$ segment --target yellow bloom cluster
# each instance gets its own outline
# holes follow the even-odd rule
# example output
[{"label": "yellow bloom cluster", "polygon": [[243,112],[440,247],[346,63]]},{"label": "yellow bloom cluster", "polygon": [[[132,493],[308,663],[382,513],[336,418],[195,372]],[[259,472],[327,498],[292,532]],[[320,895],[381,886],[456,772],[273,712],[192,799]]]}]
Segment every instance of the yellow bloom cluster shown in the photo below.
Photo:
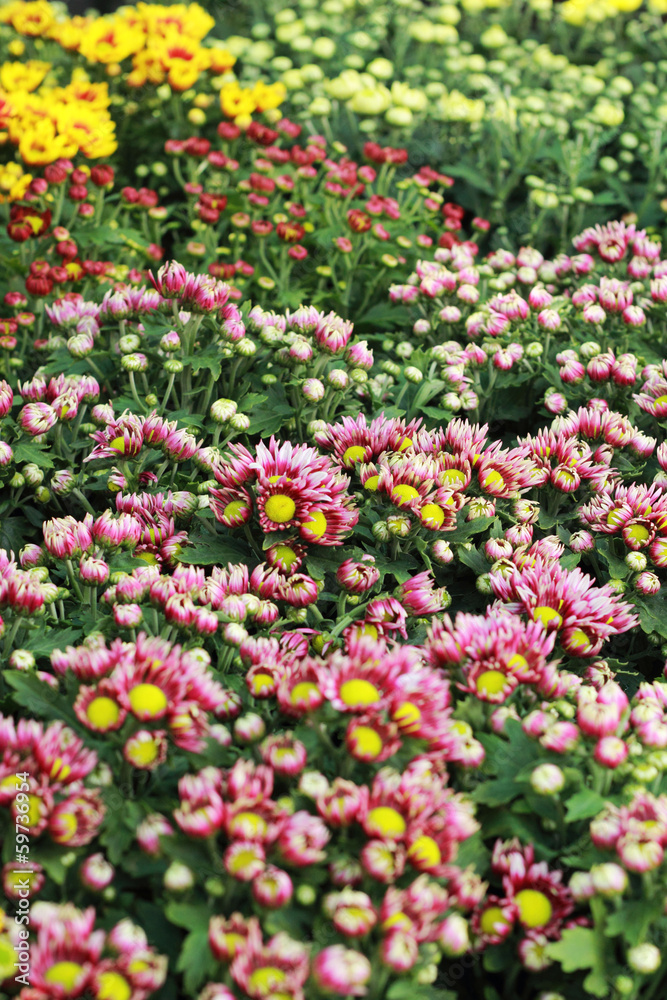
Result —
[{"label": "yellow bloom cluster", "polygon": [[78,152],[90,159],[109,157],[116,149],[115,126],[108,109],[110,102],[107,83],[91,83],[83,70],[75,68],[68,86],[60,87],[47,83],[40,87],[51,69],[48,63],[29,61],[23,64],[7,62],[0,69],[0,142],[10,142],[16,146],[23,162],[31,166],[45,165],[63,157],[72,157]]},{"label": "yellow bloom cluster", "polygon": [[252,88],[242,88],[237,81],[231,81],[223,84],[220,91],[220,104],[222,112],[228,117],[233,118],[240,125],[248,124],[252,113],[256,111],[261,112],[277,108],[284,101],[286,94],[286,89],[283,83],[279,82],[268,85],[259,80]]},{"label": "yellow bloom cluster", "polygon": [[[562,18],[567,22],[576,26],[581,26],[587,23],[597,23],[614,17],[622,13],[633,13],[642,7],[643,0],[567,0],[562,5],[560,11]],[[667,13],[667,0],[648,0],[646,5],[650,12],[661,15]]]}]

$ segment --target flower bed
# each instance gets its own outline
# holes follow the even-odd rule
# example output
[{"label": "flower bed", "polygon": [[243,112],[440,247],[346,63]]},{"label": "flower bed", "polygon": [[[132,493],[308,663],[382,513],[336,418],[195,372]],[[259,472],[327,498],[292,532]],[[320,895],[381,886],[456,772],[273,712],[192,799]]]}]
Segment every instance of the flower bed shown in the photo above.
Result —
[{"label": "flower bed", "polygon": [[[320,1000],[332,996],[393,1000],[656,998],[663,995],[667,824],[667,620],[663,587],[667,556],[666,329],[667,267],[660,239],[660,73],[661,11],[654,3],[633,18],[594,4],[371,8],[327,4],[329,38],[314,7],[267,8],[270,19],[212,34],[215,20],[202,7],[141,4],[101,19],[68,19],[54,4],[17,1],[0,8],[3,233],[0,333],[0,790],[4,903],[0,911],[0,979],[3,995],[28,1000]],[[653,168],[627,156],[638,125],[607,136],[611,106],[634,118],[652,97]],[[555,96],[586,80],[550,123],[541,117],[540,72]],[[520,117],[511,159],[489,137],[514,142],[485,73]],[[591,141],[579,149],[589,175],[576,172],[561,121]],[[596,17],[616,48],[593,59]],[[430,43],[447,47],[445,70],[422,59]],[[553,145],[553,158],[520,145],[532,136]]]}]

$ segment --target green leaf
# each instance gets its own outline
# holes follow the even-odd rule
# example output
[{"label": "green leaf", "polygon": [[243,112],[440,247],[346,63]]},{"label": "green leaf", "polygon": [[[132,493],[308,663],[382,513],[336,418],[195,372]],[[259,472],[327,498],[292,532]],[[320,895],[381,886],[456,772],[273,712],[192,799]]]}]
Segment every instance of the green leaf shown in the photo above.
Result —
[{"label": "green leaf", "polygon": [[242,541],[229,537],[216,540],[211,536],[211,541],[201,538],[196,544],[187,546],[178,557],[179,562],[188,565],[225,565],[230,562],[246,561],[248,557],[247,547]]},{"label": "green leaf", "polygon": [[37,716],[63,720],[78,732],[82,728],[67,699],[33,674],[22,671],[9,670],[4,672],[3,677],[14,690],[14,700],[30,710]]},{"label": "green leaf", "polygon": [[546,949],[547,957],[560,963],[563,972],[568,973],[583,969],[599,969],[602,959],[598,937],[594,929],[581,927],[576,927],[563,930],[561,940],[549,944]]},{"label": "green leaf", "polygon": [[476,787],[472,793],[472,799],[479,804],[483,804],[492,807],[496,807],[510,802],[521,794],[522,788],[513,778],[500,778],[500,779],[483,782]]},{"label": "green leaf", "polygon": [[606,922],[605,935],[609,937],[623,936],[628,945],[635,946],[644,940],[652,923],[662,916],[665,901],[661,899],[650,901],[643,897],[642,899],[624,901],[622,907],[617,911],[609,915]]},{"label": "green leaf", "polygon": [[210,913],[209,909],[205,903],[197,904],[170,901],[165,910],[165,915],[170,922],[180,927],[193,930],[199,930],[203,928],[208,928]]},{"label": "green leaf", "polygon": [[596,792],[585,789],[576,793],[566,801],[567,811],[565,818],[566,822],[571,823],[597,816],[603,810],[606,800]]},{"label": "green leaf", "polygon": [[469,567],[478,575],[484,574],[488,572],[490,568],[490,564],[483,554],[476,548],[469,550],[462,547],[458,549],[458,557],[460,562]]},{"label": "green leaf", "polygon": [[486,178],[480,171],[466,164],[457,164],[453,165],[448,165],[444,168],[446,173],[454,177],[460,178],[468,182],[475,188],[482,191],[487,194],[493,196],[495,192],[493,183]]},{"label": "green leaf", "polygon": [[54,627],[46,631],[37,632],[29,639],[22,643],[23,648],[27,649],[38,655],[48,655],[56,649],[64,649],[69,645],[73,645],[82,637],[82,630],[75,628],[58,629]]},{"label": "green leaf", "polygon": [[50,456],[44,448],[33,441],[19,441],[13,448],[14,462],[33,463],[44,469],[50,469],[54,467],[54,463]]},{"label": "green leaf", "polygon": [[215,971],[216,965],[208,944],[208,927],[196,929],[190,932],[185,940],[176,966],[177,970],[184,973],[184,983],[186,992],[191,995],[197,992],[208,977]]}]

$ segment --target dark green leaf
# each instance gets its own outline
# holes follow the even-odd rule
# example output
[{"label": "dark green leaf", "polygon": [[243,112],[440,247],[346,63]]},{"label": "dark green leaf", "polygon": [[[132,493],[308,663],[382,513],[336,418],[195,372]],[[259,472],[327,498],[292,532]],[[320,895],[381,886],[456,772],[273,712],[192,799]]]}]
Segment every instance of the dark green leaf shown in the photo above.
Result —
[{"label": "dark green leaf", "polygon": [[569,823],[591,818],[598,815],[603,809],[605,805],[605,799],[597,793],[591,790],[585,789],[576,793],[567,800],[565,804],[567,808],[565,819]]}]

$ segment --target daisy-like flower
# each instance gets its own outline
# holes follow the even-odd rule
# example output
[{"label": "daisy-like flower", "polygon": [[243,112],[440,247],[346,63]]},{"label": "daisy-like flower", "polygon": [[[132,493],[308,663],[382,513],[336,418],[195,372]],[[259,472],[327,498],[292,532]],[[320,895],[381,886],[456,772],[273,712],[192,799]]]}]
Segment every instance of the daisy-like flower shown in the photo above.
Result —
[{"label": "daisy-like flower", "polygon": [[553,650],[555,635],[548,633],[539,621],[525,623],[517,616],[500,610],[496,615],[479,616],[458,613],[453,623],[448,616],[433,622],[426,646],[427,655],[432,666],[443,669],[457,677],[458,686],[473,693],[481,700],[499,704],[505,701],[520,684],[538,684],[542,679],[549,656]]},{"label": "daisy-like flower", "polygon": [[386,418],[383,413],[368,423],[364,414],[359,414],[356,418],[343,417],[340,423],[329,425],[325,430],[316,432],[315,439],[318,445],[333,452],[338,462],[345,468],[351,468],[356,464],[374,462],[385,452],[403,452],[410,446],[421,423],[421,418],[407,424],[396,418]]},{"label": "daisy-like flower", "polygon": [[596,587],[592,578],[577,569],[570,571],[565,569],[557,562],[547,562],[538,556],[531,565],[526,564],[508,576],[493,572],[490,577],[493,591],[500,599],[521,610],[534,621],[539,622],[549,631],[559,631],[559,642],[574,656],[592,656],[597,654],[608,637],[624,632],[636,625],[638,620],[630,605],[622,601],[609,585]]},{"label": "daisy-like flower", "polygon": [[127,411],[112,422],[103,430],[93,432],[90,436],[98,443],[90,454],[84,458],[84,462],[105,458],[117,459],[119,456],[125,458],[135,457],[141,450],[143,443],[143,419]]}]

